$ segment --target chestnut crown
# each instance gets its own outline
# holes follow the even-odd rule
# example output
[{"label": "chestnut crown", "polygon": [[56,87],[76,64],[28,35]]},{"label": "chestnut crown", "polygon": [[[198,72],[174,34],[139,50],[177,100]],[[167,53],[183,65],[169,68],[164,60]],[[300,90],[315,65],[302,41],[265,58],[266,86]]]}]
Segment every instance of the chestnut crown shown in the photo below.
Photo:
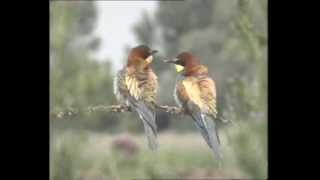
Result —
[{"label": "chestnut crown", "polygon": [[[144,63],[148,64],[151,63],[152,59],[152,55],[159,51],[155,50],[153,50],[147,46],[145,45],[140,45],[131,49],[131,50],[128,57],[128,65],[139,64]],[[145,61],[147,62],[144,62]]]},{"label": "chestnut crown", "polygon": [[189,52],[183,52],[179,54],[174,59],[170,60],[164,60],[166,61],[164,62],[176,64],[175,65],[176,70],[178,73],[183,72],[183,74],[187,76],[187,75],[202,74],[207,73],[206,70],[207,68],[201,65],[199,59],[195,56]]},{"label": "chestnut crown", "polygon": [[178,54],[174,60],[176,61],[174,63],[178,65],[185,66],[183,67],[194,66],[199,65],[200,63],[199,59],[193,55],[189,52],[183,52],[179,54]]}]

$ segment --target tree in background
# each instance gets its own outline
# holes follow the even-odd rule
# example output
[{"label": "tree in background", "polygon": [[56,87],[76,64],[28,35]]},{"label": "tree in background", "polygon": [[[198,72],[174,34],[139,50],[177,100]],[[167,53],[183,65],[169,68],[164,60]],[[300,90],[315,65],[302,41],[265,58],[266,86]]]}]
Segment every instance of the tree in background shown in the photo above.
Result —
[{"label": "tree in background", "polygon": [[[95,27],[97,13],[94,2],[58,1],[52,1],[50,4],[50,99],[51,107],[52,111],[58,111],[68,107],[85,108],[91,105],[104,104],[111,104],[114,100],[112,93],[112,76],[110,73],[110,64],[106,62],[101,63],[95,60],[90,54],[99,47],[99,39],[92,34]],[[97,114],[90,116],[90,120],[84,116],[79,116],[75,123],[71,123],[71,127],[78,125],[85,127],[102,129],[110,128],[117,122],[117,118],[111,114]],[[64,122],[59,123],[55,123],[55,125],[67,126],[69,123]]]},{"label": "tree in background", "polygon": [[[239,170],[250,177],[265,178],[267,166],[267,136],[266,132],[267,90],[267,56],[266,9],[267,1],[240,0],[236,1],[194,0],[159,2],[156,12],[152,15],[145,13],[133,29],[140,43],[147,44],[159,50],[153,65],[160,82],[159,102],[163,104],[174,105],[173,92],[176,74],[173,67],[161,62],[162,58],[171,58],[181,51],[189,50],[195,53],[210,70],[211,76],[216,80],[218,88],[218,105],[227,117],[237,122],[237,126],[224,129],[222,133],[227,149],[225,162],[229,163],[224,168],[230,172],[234,169]],[[52,111],[59,111],[67,107],[86,108],[91,105],[110,104],[116,104],[112,91],[112,76],[108,62],[98,63],[90,54],[99,47],[99,39],[93,36],[93,31],[96,21],[96,10],[94,2],[60,1],[50,1],[50,103]],[[179,151],[180,139],[176,139],[177,144],[169,147],[172,151],[160,151],[159,163],[154,163],[152,158],[142,151],[141,157],[131,161],[124,159],[120,160],[113,156],[106,158],[106,152],[110,149],[103,149],[97,159],[90,158],[90,163],[80,157],[87,155],[87,151],[81,152],[88,140],[86,133],[92,134],[92,131],[81,132],[65,131],[54,135],[68,134],[61,137],[62,144],[54,140],[49,141],[53,144],[50,152],[54,153],[53,167],[53,179],[75,179],[82,169],[91,168],[103,174],[112,175],[119,173],[116,167],[118,162],[122,173],[136,172],[135,167],[140,167],[140,173],[146,173],[153,177],[158,177],[164,174],[161,168],[178,169],[170,175],[179,175],[178,168],[190,173],[195,167],[207,167],[208,171],[216,172],[210,158],[200,148],[197,159],[193,157],[195,151]],[[76,121],[51,121],[53,130],[58,130],[68,127],[76,129],[104,130],[109,138],[111,132],[118,131],[119,128],[143,132],[138,120],[128,114],[115,115],[111,113],[95,113],[88,116],[79,114]],[[196,131],[190,119],[179,121],[165,113],[157,114],[157,121],[161,122],[160,127],[168,127],[173,131],[179,130]],[[97,155],[95,150],[92,154]],[[170,118],[172,123],[168,124]],[[83,137],[78,135],[82,133]]]},{"label": "tree in background", "polygon": [[185,0],[187,1],[178,1],[172,2],[160,1],[155,17],[157,17],[157,22],[161,27],[161,31],[163,39],[162,46],[164,51],[167,56],[175,56],[179,48],[179,39],[185,34],[189,32],[196,31],[205,28],[210,24],[212,16],[214,0],[204,1],[200,0],[200,1]]}]

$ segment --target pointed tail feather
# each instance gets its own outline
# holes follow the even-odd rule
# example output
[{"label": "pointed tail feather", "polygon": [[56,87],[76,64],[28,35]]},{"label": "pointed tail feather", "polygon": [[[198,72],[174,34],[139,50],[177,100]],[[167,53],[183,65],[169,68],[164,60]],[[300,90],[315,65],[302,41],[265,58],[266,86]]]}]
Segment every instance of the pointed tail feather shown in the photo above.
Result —
[{"label": "pointed tail feather", "polygon": [[147,123],[143,121],[145,132],[145,133],[147,137],[149,147],[152,151],[156,151],[158,149],[157,136],[157,135]]},{"label": "pointed tail feather", "polygon": [[150,149],[154,151],[158,149],[157,136],[157,128],[155,120],[155,112],[147,106],[144,102],[136,101],[131,101],[131,104],[135,110],[136,110],[139,115],[139,116],[143,123],[148,142]]},{"label": "pointed tail feather", "polygon": [[138,113],[141,119],[145,121],[152,129],[155,134],[157,132],[157,128],[155,118],[155,112],[148,107],[147,105],[142,102],[137,102],[136,105],[136,110]]},{"label": "pointed tail feather", "polygon": [[156,151],[158,148],[157,138],[157,134],[156,127],[153,128],[151,124],[150,126],[150,121],[146,120],[146,115],[141,110],[137,109],[137,111],[141,120],[142,120],[144,127],[145,133],[147,137],[149,148],[154,151]]},{"label": "pointed tail feather", "polygon": [[195,122],[196,127],[197,126],[206,142],[208,145],[213,151],[216,157],[220,160],[222,159],[222,153],[220,149],[220,142],[216,127],[215,121],[202,114],[198,113],[192,113],[192,116]]}]

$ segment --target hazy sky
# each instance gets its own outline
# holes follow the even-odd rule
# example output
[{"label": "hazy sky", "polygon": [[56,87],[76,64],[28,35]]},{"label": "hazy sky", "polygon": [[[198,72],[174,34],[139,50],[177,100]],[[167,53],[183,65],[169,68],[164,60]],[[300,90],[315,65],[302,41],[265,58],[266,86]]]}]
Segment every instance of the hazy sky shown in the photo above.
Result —
[{"label": "hazy sky", "polygon": [[124,54],[124,45],[134,46],[138,44],[132,32],[132,26],[139,20],[144,9],[151,13],[155,10],[157,1],[97,1],[98,15],[97,27],[95,33],[100,36],[101,40],[101,45],[99,50],[96,55],[99,60],[104,60],[109,57],[113,62],[114,68],[119,69],[122,64],[123,60],[128,55]]}]

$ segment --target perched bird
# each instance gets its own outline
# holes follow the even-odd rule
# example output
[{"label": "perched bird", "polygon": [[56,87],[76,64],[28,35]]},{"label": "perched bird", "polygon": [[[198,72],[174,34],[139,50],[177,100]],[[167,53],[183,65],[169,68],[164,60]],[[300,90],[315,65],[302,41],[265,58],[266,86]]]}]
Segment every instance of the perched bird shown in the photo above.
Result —
[{"label": "perched bird", "polygon": [[118,100],[122,105],[126,105],[135,110],[138,114],[143,123],[149,146],[152,150],[156,150],[158,146],[157,139],[157,128],[156,124],[155,111],[156,97],[158,86],[157,77],[152,70],[150,66],[153,59],[153,55],[158,51],[150,49],[148,46],[142,45],[133,48],[129,53],[128,60],[126,66],[119,71],[116,76],[114,80],[114,92]]},{"label": "perched bird", "polygon": [[177,79],[176,86],[174,91],[174,95],[176,103],[181,107],[185,109],[186,113],[191,116],[196,126],[200,131],[203,137],[208,145],[213,151],[215,155],[218,159],[222,159],[222,154],[220,148],[220,141],[218,133],[216,124],[217,120],[216,95],[216,89],[215,82],[208,75],[208,68],[205,66],[200,64],[199,59],[190,53],[188,52],[183,52],[178,55],[175,59],[171,60],[165,60],[165,62],[175,64],[176,70],[180,74]]}]

